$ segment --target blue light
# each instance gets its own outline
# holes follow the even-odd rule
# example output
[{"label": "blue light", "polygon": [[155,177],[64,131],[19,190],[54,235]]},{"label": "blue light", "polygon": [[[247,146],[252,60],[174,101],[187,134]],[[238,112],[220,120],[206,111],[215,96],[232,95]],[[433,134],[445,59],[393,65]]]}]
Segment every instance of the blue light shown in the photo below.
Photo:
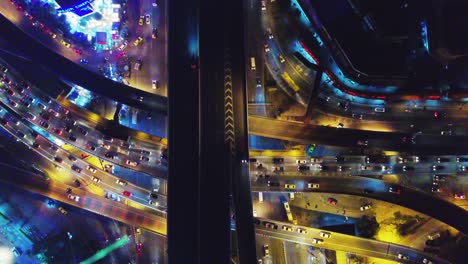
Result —
[{"label": "blue light", "polygon": [[300,18],[301,22],[307,26],[307,27],[311,27],[311,23],[304,11],[303,11],[301,7],[297,1],[298,0],[292,0],[291,2],[291,6],[294,8],[298,8],[297,9],[300,13]]},{"label": "blue light", "polygon": [[422,32],[421,32],[423,44],[426,51],[429,52],[429,46],[428,37],[427,24],[425,20],[424,19],[421,23],[421,28]]}]

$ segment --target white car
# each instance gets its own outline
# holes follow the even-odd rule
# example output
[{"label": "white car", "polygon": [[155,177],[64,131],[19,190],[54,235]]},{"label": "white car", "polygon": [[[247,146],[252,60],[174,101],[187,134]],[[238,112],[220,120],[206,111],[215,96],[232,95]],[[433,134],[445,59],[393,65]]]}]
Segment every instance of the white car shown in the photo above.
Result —
[{"label": "white car", "polygon": [[323,239],[313,238],[312,241],[313,244],[322,244],[323,243]]},{"label": "white car", "polygon": [[265,44],[264,47],[264,49],[266,53],[270,52],[270,49],[268,44]]},{"label": "white car", "polygon": [[136,167],[138,164],[138,162],[130,160],[127,160],[126,163],[128,165]]},{"label": "white car", "polygon": [[124,181],[119,179],[119,180],[116,181],[116,183],[122,186],[127,186],[128,184],[128,183]]},{"label": "white car", "polygon": [[262,0],[261,4],[262,4],[261,10],[264,11],[266,11],[266,4],[265,0]]},{"label": "white car", "polygon": [[283,224],[282,229],[286,231],[293,232],[293,228],[289,226],[284,225]]},{"label": "white car", "polygon": [[297,228],[297,232],[301,234],[307,234],[307,230],[301,228]]},{"label": "white car", "polygon": [[274,37],[272,33],[272,32],[271,28],[267,28],[268,35],[269,39],[273,39]]},{"label": "white car", "polygon": [[409,259],[408,256],[404,255],[400,253],[397,255],[398,259],[408,260]]},{"label": "white car", "polygon": [[121,52],[122,51],[127,47],[128,43],[127,41],[124,41],[120,47],[118,48]]},{"label": "white car", "polygon": [[150,15],[148,14],[146,14],[145,17],[146,24],[150,24]]},{"label": "white car", "polygon": [[101,179],[96,177],[93,177],[93,181],[97,183],[100,183],[101,181]]},{"label": "white car", "polygon": [[307,164],[307,160],[296,160],[296,164]]},{"label": "white car", "polygon": [[159,82],[156,80],[152,80],[152,89],[159,89],[160,87]]},{"label": "white car", "polygon": [[92,172],[92,173],[96,173],[97,171],[97,169],[89,165],[85,168],[88,168],[86,169]]},{"label": "white car", "polygon": [[317,189],[321,186],[317,183],[309,183],[308,182],[307,187],[313,189]]},{"label": "white car", "polygon": [[330,238],[331,237],[331,233],[327,232],[322,232],[324,231],[320,232],[320,236],[326,238]]},{"label": "white car", "polygon": [[68,199],[73,200],[77,202],[79,202],[80,198],[80,197],[75,195],[69,194],[68,197]]}]

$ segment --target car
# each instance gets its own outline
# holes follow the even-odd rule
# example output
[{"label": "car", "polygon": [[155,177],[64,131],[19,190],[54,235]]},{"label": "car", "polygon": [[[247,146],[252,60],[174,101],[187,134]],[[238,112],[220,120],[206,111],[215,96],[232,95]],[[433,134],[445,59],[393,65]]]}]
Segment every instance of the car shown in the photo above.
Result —
[{"label": "car", "polygon": [[17,106],[18,108],[18,103],[12,100],[9,100],[9,104],[12,106],[16,108]]},{"label": "car", "polygon": [[138,37],[134,42],[134,46],[138,46],[143,40],[143,38],[142,37]]},{"label": "car", "polygon": [[81,55],[83,52],[81,49],[74,47],[73,50],[76,54]]},{"label": "car", "polygon": [[52,151],[57,152],[58,152],[58,147],[56,145],[50,144],[49,143],[49,147]]},{"label": "car", "polygon": [[37,149],[40,148],[40,144],[36,142],[35,142],[32,144],[33,148]]},{"label": "car", "polygon": [[69,160],[73,162],[76,162],[77,160],[78,159],[74,156],[70,154],[68,157]]},{"label": "car", "polygon": [[279,182],[273,181],[268,180],[267,183],[268,186],[271,187],[278,187],[280,186]]},{"label": "car", "polygon": [[138,23],[140,26],[143,26],[144,22],[144,17],[142,14],[139,18]]},{"label": "car", "polygon": [[152,199],[158,199],[158,194],[156,192],[152,192],[149,194],[149,198]]},{"label": "car", "polygon": [[150,24],[151,23],[150,18],[150,14],[146,14],[145,16],[145,20],[146,24]]},{"label": "car", "polygon": [[457,157],[456,160],[456,162],[468,162],[468,157]]},{"label": "car", "polygon": [[395,186],[392,186],[388,188],[388,192],[393,193],[399,195],[401,193],[401,189],[400,188]]},{"label": "car", "polygon": [[126,163],[128,165],[136,167],[138,164],[138,162],[130,160],[127,160]]},{"label": "car", "polygon": [[22,255],[22,251],[21,249],[17,247],[13,247],[12,249],[11,247],[11,250],[14,256],[16,257],[20,257]]},{"label": "car", "polygon": [[127,47],[128,43],[127,41],[124,41],[118,49],[120,50],[118,51],[122,51]]},{"label": "car", "polygon": [[431,191],[434,192],[440,192],[440,188],[437,186],[433,186],[432,188],[431,186]]},{"label": "car", "polygon": [[131,197],[132,195],[132,193],[128,191],[123,191],[122,194],[123,195],[127,197]]},{"label": "car", "polygon": [[93,143],[88,143],[90,142],[86,143],[85,147],[90,150],[92,151],[96,151],[97,148],[95,147]]},{"label": "car", "polygon": [[105,143],[101,144],[101,147],[105,149],[110,150],[111,146],[108,144],[103,144]]},{"label": "car", "polygon": [[433,165],[432,168],[433,171],[437,171],[445,169],[445,166],[439,165]]},{"label": "car", "polygon": [[69,134],[68,138],[69,138],[70,141],[75,142],[77,141],[77,139],[73,134]]},{"label": "car", "polygon": [[62,163],[63,161],[63,159],[57,156],[53,158],[55,159],[54,160],[58,163]]},{"label": "car", "polygon": [[307,160],[296,160],[296,164],[307,164]]},{"label": "car", "polygon": [[87,60],[82,58],[78,61],[83,64],[87,64],[90,62]]},{"label": "car", "polygon": [[268,256],[270,254],[269,247],[266,243],[264,246],[263,244],[263,252],[264,256]]},{"label": "car", "polygon": [[438,157],[437,160],[438,163],[443,163],[450,162],[450,158],[442,157]]},{"label": "car", "polygon": [[330,238],[331,237],[331,233],[327,232],[325,232],[321,231],[320,234],[320,236],[326,238]]},{"label": "car", "polygon": [[285,189],[294,189],[297,187],[293,184],[285,184]]},{"label": "car", "polygon": [[289,226],[283,225],[282,228],[285,232],[286,231],[293,232],[293,228]]},{"label": "car", "polygon": [[327,203],[331,205],[336,206],[338,201],[334,198],[331,198],[331,197],[327,199]]},{"label": "car", "polygon": [[142,251],[142,243],[137,243],[136,246],[136,251],[137,253],[141,253]]},{"label": "car", "polygon": [[268,37],[269,39],[273,39],[274,37],[272,33],[272,32],[271,28],[267,28]]},{"label": "car", "polygon": [[298,171],[305,171],[310,170],[310,166],[306,165],[299,165],[298,167]]},{"label": "car", "polygon": [[56,117],[59,117],[61,115],[56,111],[54,111],[54,110],[50,108],[48,111],[49,113]]},{"label": "car", "polygon": [[301,234],[307,234],[308,233],[307,230],[301,228],[297,228],[297,232]]},{"label": "car", "polygon": [[63,133],[61,129],[57,128],[54,128],[53,131],[55,134],[60,136],[61,134],[62,136],[62,132]]},{"label": "car", "polygon": [[365,204],[360,207],[360,211],[370,210],[372,207],[372,205],[370,204]]},{"label": "car", "polygon": [[76,195],[70,194],[67,195],[68,199],[73,200],[77,202],[79,202],[80,198],[81,197]]},{"label": "car", "polygon": [[61,41],[62,45],[63,45],[67,48],[70,48],[71,44],[67,42],[64,40]]},{"label": "car", "polygon": [[400,253],[398,253],[397,257],[398,259],[407,260],[409,259],[408,256],[404,255]]},{"label": "car", "polygon": [[94,182],[99,183],[101,182],[101,179],[97,177],[93,176],[92,179]]},{"label": "car", "polygon": [[[424,258],[422,262],[424,264],[433,264],[433,262],[426,258]],[[423,250],[426,251],[426,248]]]},{"label": "car", "polygon": [[282,158],[273,158],[272,161],[274,164],[279,164],[284,163],[284,159]]},{"label": "car", "polygon": [[433,176],[433,181],[445,181],[446,179],[446,175],[440,175],[436,174],[434,175]]},{"label": "car", "polygon": [[86,136],[88,133],[88,131],[83,128],[79,126],[77,128],[78,132],[82,134],[84,136]]},{"label": "car", "polygon": [[63,207],[60,207],[58,208],[59,212],[60,212],[65,215],[69,214],[68,213]]},{"label": "car", "polygon": [[149,162],[150,158],[149,160],[149,157],[141,155],[140,157],[140,161],[144,161]]},{"label": "car", "polygon": [[317,183],[315,183],[309,182],[307,185],[308,188],[313,189],[317,189],[321,186]]},{"label": "car", "polygon": [[88,165],[87,165],[86,169],[92,172],[92,173],[96,173],[97,171],[97,169],[92,166]]},{"label": "car", "polygon": [[337,171],[348,171],[352,169],[352,168],[351,166],[347,166],[339,165],[337,169]]},{"label": "car", "polygon": [[151,200],[149,200],[148,203],[149,205],[153,205],[158,206],[159,204],[159,202]]},{"label": "car", "polygon": [[278,58],[280,62],[280,63],[284,63],[285,61],[285,60],[282,54],[280,54],[279,53]]},{"label": "car", "polygon": [[454,196],[455,199],[465,199],[465,195],[461,193],[455,193]]},{"label": "car", "polygon": [[153,28],[152,33],[152,38],[155,39],[157,38],[158,34],[158,29],[157,28]]},{"label": "car", "polygon": [[152,88],[155,89],[160,89],[160,82],[156,80],[152,80]]},{"label": "car", "polygon": [[272,166],[272,171],[275,172],[282,172],[284,171],[284,167],[282,166]]},{"label": "car", "polygon": [[129,184],[127,182],[119,179],[119,180],[116,181],[116,183],[122,186],[126,186]]},{"label": "car", "polygon": [[270,49],[268,44],[264,44],[264,49],[266,53],[270,52]]},{"label": "car", "polygon": [[414,167],[412,166],[406,166],[406,165],[402,167],[402,170],[405,171],[414,171]]},{"label": "car", "polygon": [[355,119],[362,120],[363,119],[363,115],[361,114],[352,114],[352,118]]},{"label": "car", "polygon": [[313,238],[312,241],[313,244],[322,244],[323,243],[323,239],[315,238]]},{"label": "car", "polygon": [[117,159],[118,157],[116,153],[112,152],[106,152],[105,155],[105,157],[112,159]]},{"label": "car", "polygon": [[268,222],[264,222],[265,227],[271,229],[277,229],[278,227],[276,224]]}]

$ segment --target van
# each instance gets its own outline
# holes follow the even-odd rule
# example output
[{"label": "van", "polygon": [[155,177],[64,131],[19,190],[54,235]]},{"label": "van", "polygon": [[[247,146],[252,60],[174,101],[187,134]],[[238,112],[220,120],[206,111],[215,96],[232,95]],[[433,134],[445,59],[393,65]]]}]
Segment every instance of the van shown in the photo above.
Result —
[{"label": "van", "polygon": [[441,235],[439,231],[437,232],[435,232],[428,235],[427,238],[430,240],[434,240],[440,237]]},{"label": "van", "polygon": [[36,118],[36,116],[28,112],[25,114],[26,118],[27,118],[31,120],[35,120]]},{"label": "van", "polygon": [[254,57],[251,57],[251,70],[256,70],[256,66],[255,59]]},{"label": "van", "polygon": [[383,107],[377,107],[373,110],[376,112],[385,112],[385,108]]}]

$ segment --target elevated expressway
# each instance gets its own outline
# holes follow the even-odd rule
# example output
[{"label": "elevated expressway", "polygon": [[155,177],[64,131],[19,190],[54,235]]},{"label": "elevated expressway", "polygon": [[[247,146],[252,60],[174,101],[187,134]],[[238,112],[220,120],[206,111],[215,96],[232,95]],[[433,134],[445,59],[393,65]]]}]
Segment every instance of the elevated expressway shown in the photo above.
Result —
[{"label": "elevated expressway", "polygon": [[[249,133],[255,135],[268,137],[291,141],[306,144],[322,144],[335,146],[368,148],[388,150],[403,151],[422,152],[428,154],[432,153],[441,154],[461,154],[465,153],[468,146],[466,137],[462,136],[452,136],[450,137],[426,135],[417,135],[409,133],[368,131],[328,127],[305,124],[298,122],[284,121],[255,116],[248,116]],[[411,142],[414,135],[414,143]]]},{"label": "elevated expressway", "polygon": [[[129,225],[141,227],[163,236],[167,235],[166,219],[162,217],[156,216],[145,210],[136,209],[117,202],[94,195],[84,191],[75,189],[74,194],[81,197],[79,202],[68,199],[66,192],[67,185],[53,181],[46,181],[38,177],[12,167],[6,166],[0,164],[1,169],[6,173],[0,174],[0,181],[59,201],[63,203],[93,212]],[[447,263],[449,262],[431,257],[427,254],[419,251],[389,243],[372,240],[330,232],[331,238],[325,238],[323,244],[313,244],[311,238],[320,238],[319,234],[321,230],[318,229],[292,225],[267,219],[257,219],[276,224],[279,228],[276,230],[268,229],[263,225],[256,225],[256,234],[292,242],[310,245],[322,248],[352,252],[362,255],[393,260],[397,260],[398,252],[410,256],[410,260],[404,263],[421,263],[412,260],[427,258],[435,260],[439,263]],[[296,230],[299,228],[307,230],[308,234],[300,234],[296,232],[285,231],[280,228],[284,225],[291,226]],[[17,175],[17,177],[8,177],[13,174]]]},{"label": "elevated expressway", "polygon": [[[468,212],[462,208],[454,204],[435,196],[413,189],[407,187],[394,184],[386,183],[380,180],[357,176],[341,177],[334,177],[330,176],[322,177],[311,176],[307,177],[302,176],[292,177],[294,176],[280,177],[270,176],[270,181],[276,180],[281,183],[278,187],[270,187],[265,183],[256,182],[252,183],[252,192],[316,192],[333,193],[355,195],[376,199],[403,206],[427,215],[445,223],[455,228],[464,234],[468,234]],[[400,196],[387,191],[390,186],[398,186],[401,192]],[[320,188],[316,190],[307,188],[308,181],[320,184]],[[296,186],[296,189],[290,190],[284,188],[284,184],[293,182]],[[364,189],[372,189],[374,193],[364,193]]]}]

